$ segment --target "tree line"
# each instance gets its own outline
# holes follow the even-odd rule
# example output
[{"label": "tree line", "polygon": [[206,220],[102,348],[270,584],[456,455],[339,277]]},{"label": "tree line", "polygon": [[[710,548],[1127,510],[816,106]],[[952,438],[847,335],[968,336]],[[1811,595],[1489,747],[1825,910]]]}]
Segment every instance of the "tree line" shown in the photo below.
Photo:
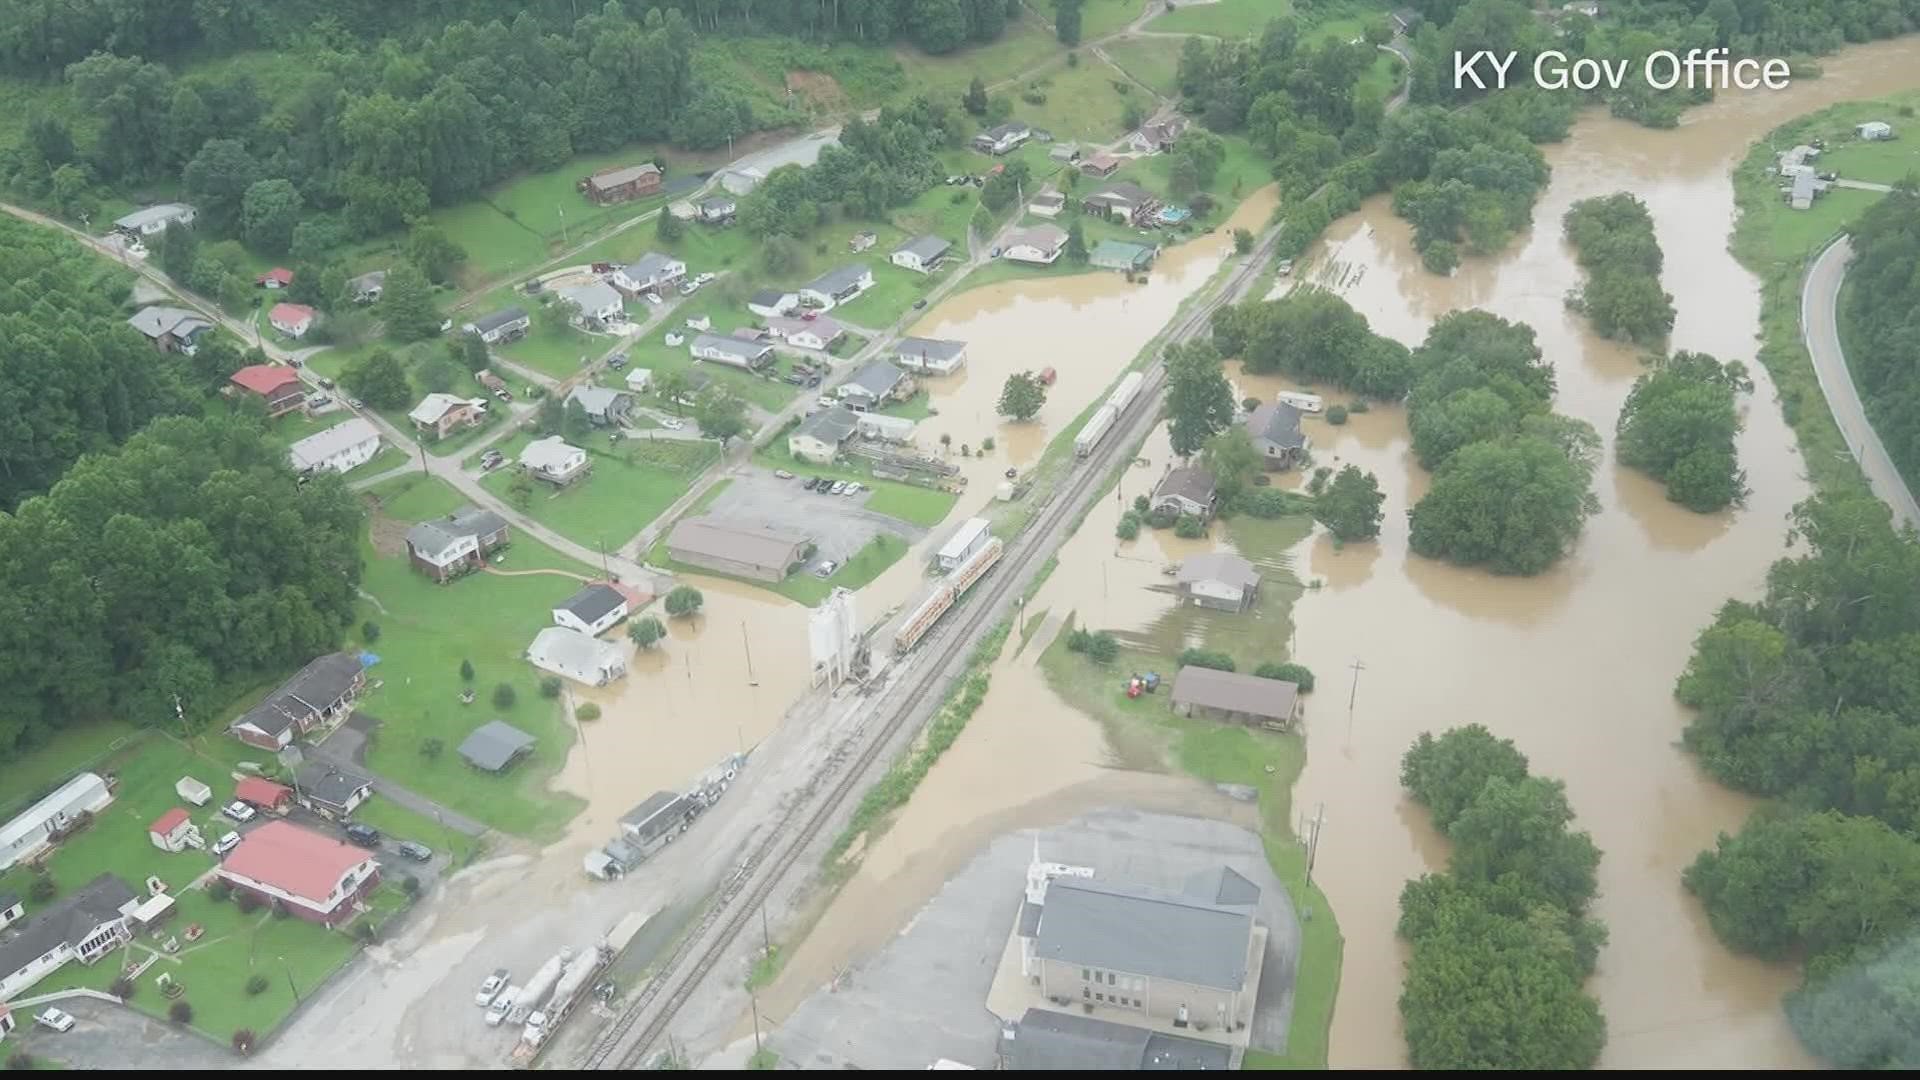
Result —
[{"label": "tree line", "polygon": [[1675,316],[1672,296],[1662,289],[1660,280],[1663,258],[1646,205],[1633,194],[1623,192],[1608,196],[1576,201],[1564,219],[1563,229],[1587,278],[1585,286],[1569,294],[1567,306],[1585,314],[1602,337],[1643,344],[1658,344],[1671,332]]},{"label": "tree line", "polygon": [[1741,952],[1806,962],[1804,981],[1785,1001],[1790,1022],[1808,1050],[1842,1068],[1910,1068],[1920,1064],[1920,1035],[1912,1024],[1920,975],[1920,841],[1920,545],[1911,533],[1895,533],[1888,508],[1862,491],[1820,495],[1794,508],[1788,535],[1794,550],[1771,567],[1759,601],[1729,601],[1700,636],[1674,693],[1695,712],[1683,741],[1707,771],[1730,788],[1779,800],[1699,857],[1684,876],[1723,943]]},{"label": "tree line", "polygon": [[1600,853],[1586,832],[1572,829],[1573,814],[1561,781],[1530,775],[1526,758],[1513,744],[1476,723],[1435,736],[1424,732],[1402,758],[1401,783],[1452,845],[1447,870],[1409,881],[1401,894],[1398,934],[1411,944],[1400,1003],[1410,1063],[1419,1069],[1582,1069],[1594,1066],[1605,1043],[1606,1026],[1597,1001],[1582,988],[1607,937],[1605,927],[1586,910],[1596,894]]},{"label": "tree line", "polygon": [[1841,320],[1846,339],[1849,369],[1859,386],[1875,428],[1891,456],[1910,483],[1920,482],[1920,310],[1920,220],[1920,193],[1908,182],[1866,210],[1849,230],[1857,256],[1848,270],[1848,288],[1841,293]]},{"label": "tree line", "polygon": [[361,509],[340,478],[330,473],[299,484],[287,465],[285,451],[253,416],[160,417],[119,447],[81,457],[46,494],[27,499],[12,515],[0,514],[0,674],[10,688],[0,703],[0,761],[28,749],[63,728],[111,718],[162,726],[203,720],[227,703],[236,687],[295,666],[334,646],[353,615],[360,572]]}]

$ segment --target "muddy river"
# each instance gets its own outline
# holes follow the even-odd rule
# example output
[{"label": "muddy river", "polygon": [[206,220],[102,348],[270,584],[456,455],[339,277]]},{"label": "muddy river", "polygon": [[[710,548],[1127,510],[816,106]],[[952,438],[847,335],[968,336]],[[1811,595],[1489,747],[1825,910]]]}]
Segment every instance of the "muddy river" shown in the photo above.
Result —
[{"label": "muddy river", "polygon": [[[1403,955],[1392,931],[1403,881],[1444,864],[1445,848],[1397,786],[1398,758],[1417,733],[1476,720],[1515,740],[1540,773],[1565,779],[1573,807],[1604,853],[1597,910],[1612,932],[1592,985],[1609,1019],[1606,1066],[1805,1066],[1777,1004],[1794,972],[1735,957],[1719,947],[1678,881],[1683,866],[1751,807],[1703,777],[1676,745],[1685,717],[1670,696],[1694,635],[1727,596],[1754,593],[1783,542],[1785,512],[1809,490],[1766,374],[1755,362],[1759,284],[1725,251],[1734,213],[1729,171],[1754,139],[1795,114],[1914,85],[1920,41],[1857,47],[1824,61],[1825,76],[1776,93],[1724,95],[1671,132],[1648,131],[1589,112],[1565,143],[1547,149],[1554,179],[1534,213],[1538,227],[1494,259],[1474,261],[1448,280],[1427,275],[1384,199],[1335,224],[1305,275],[1339,291],[1381,331],[1413,344],[1443,312],[1477,306],[1532,325],[1559,375],[1558,410],[1587,420],[1607,437],[1640,363],[1634,351],[1596,339],[1561,303],[1580,278],[1559,226],[1572,201],[1626,189],[1648,201],[1666,257],[1664,281],[1679,307],[1672,345],[1748,362],[1757,379],[1739,452],[1754,492],[1743,509],[1699,517],[1670,504],[1653,482],[1604,462],[1595,480],[1602,511],[1589,522],[1577,550],[1552,572],[1523,581],[1452,568],[1408,554],[1405,511],[1428,481],[1411,456],[1401,411],[1379,408],[1339,428],[1312,424],[1319,464],[1357,463],[1376,474],[1389,498],[1381,542],[1335,551],[1322,535],[1303,540],[1291,554],[1298,575],[1322,583],[1296,605],[1297,655],[1323,683],[1307,724],[1308,767],[1294,795],[1296,808],[1326,808],[1316,875],[1337,910],[1347,942],[1330,1058],[1336,1067],[1403,1064],[1396,1003]],[[775,1018],[889,935],[993,831],[1065,818],[1081,805],[1170,799],[1200,813],[1218,800],[1196,783],[1116,771],[1098,727],[1052,693],[1030,664],[1054,619],[1023,654],[1002,658],[987,702],[793,957],[763,1003]],[[1160,325],[1135,309],[1175,302],[1137,288],[1116,299],[1109,280],[1100,296],[1063,298],[1045,292],[1074,282],[1003,286],[962,297],[931,316],[921,331],[1002,343],[1043,358],[1073,352],[1096,364],[1130,354]],[[1031,606],[1120,630],[1144,630],[1168,613],[1157,566],[1182,554],[1153,539],[1120,546],[1111,538],[1116,502],[1096,508]],[[941,407],[943,416],[986,428],[998,383],[976,354],[974,373]],[[1128,499],[1164,467],[1165,443],[1151,442],[1122,492]],[[1039,348],[1029,338],[1043,308],[1061,321]],[[1001,454],[1034,454],[1041,442],[1007,434]],[[1272,394],[1280,380],[1240,377],[1240,393]]]}]

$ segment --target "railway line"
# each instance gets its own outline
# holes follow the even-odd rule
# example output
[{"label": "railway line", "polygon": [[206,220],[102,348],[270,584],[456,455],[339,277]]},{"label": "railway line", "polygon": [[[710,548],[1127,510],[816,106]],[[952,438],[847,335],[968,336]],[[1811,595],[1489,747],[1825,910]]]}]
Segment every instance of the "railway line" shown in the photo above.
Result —
[{"label": "railway line", "polygon": [[[923,637],[902,673],[874,702],[873,714],[886,719],[857,749],[838,751],[833,765],[797,792],[793,810],[760,837],[702,914],[636,996],[591,1042],[578,1066],[595,1069],[644,1067],[650,1052],[668,1030],[682,1006],[696,994],[765,901],[853,798],[865,788],[904,728],[919,729],[937,709],[949,685],[963,672],[974,648],[1024,591],[1083,514],[1123,454],[1130,454],[1158,420],[1164,395],[1165,365],[1158,357],[1144,371],[1140,393],[1087,457],[1073,461],[1063,485],[1037,512],[1030,526],[1008,544],[1000,566],[959,601],[946,619]],[[1204,333],[1216,309],[1245,295],[1270,257],[1278,235],[1277,226],[1267,229],[1251,253],[1210,296],[1162,331],[1156,348]]]}]

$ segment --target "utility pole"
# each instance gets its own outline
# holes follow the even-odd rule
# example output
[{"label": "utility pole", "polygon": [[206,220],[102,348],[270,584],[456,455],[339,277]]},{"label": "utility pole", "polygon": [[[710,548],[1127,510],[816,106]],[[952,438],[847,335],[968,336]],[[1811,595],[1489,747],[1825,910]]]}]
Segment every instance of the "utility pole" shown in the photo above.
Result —
[{"label": "utility pole", "polygon": [[176,712],[176,716],[180,721],[182,728],[182,735],[183,739],[189,739],[191,735],[184,717],[183,709],[179,695],[177,693],[172,696]]},{"label": "utility pole", "polygon": [[603,563],[603,574],[609,582],[612,579],[607,551],[603,537],[599,537],[598,543]]},{"label": "utility pole", "polygon": [[1355,701],[1357,697],[1357,685],[1360,672],[1366,669],[1364,662],[1357,657],[1350,667],[1354,673],[1350,690],[1350,694],[1348,714],[1348,739],[1351,740]]},{"label": "utility pole", "polygon": [[563,233],[563,247],[568,246],[570,242],[568,238],[564,215],[564,205],[557,205],[556,208],[558,213],[560,225]]},{"label": "utility pole", "polygon": [[285,975],[297,1009],[301,1001],[300,995],[292,977],[290,969],[284,957],[279,957],[283,967],[283,972]]},{"label": "utility pole", "polygon": [[1324,819],[1324,802],[1317,805],[1315,817],[1308,831],[1307,842],[1307,858],[1305,878],[1307,884],[1311,886],[1313,868],[1316,860],[1318,844]]},{"label": "utility pole", "polygon": [[757,1006],[757,994],[751,995],[755,1040],[755,1058],[758,1059],[762,1052],[759,1016]]},{"label": "utility pole", "polygon": [[743,618],[741,622],[741,628],[743,640],[743,648],[745,655],[748,673],[749,687],[757,687],[758,683],[753,670],[748,632],[746,622]]}]

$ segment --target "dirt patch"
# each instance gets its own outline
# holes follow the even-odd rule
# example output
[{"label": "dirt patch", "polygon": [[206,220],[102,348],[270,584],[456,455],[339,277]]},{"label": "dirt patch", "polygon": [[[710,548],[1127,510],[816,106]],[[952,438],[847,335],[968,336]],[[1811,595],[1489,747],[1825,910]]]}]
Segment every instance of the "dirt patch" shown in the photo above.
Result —
[{"label": "dirt patch", "polygon": [[844,108],[847,100],[844,90],[832,76],[821,72],[809,71],[788,71],[785,77],[785,85],[789,92],[804,97],[815,108],[832,111]]},{"label": "dirt patch", "polygon": [[370,533],[370,542],[377,555],[390,557],[400,557],[406,554],[405,535],[412,524],[394,518],[374,509],[371,514]]}]

